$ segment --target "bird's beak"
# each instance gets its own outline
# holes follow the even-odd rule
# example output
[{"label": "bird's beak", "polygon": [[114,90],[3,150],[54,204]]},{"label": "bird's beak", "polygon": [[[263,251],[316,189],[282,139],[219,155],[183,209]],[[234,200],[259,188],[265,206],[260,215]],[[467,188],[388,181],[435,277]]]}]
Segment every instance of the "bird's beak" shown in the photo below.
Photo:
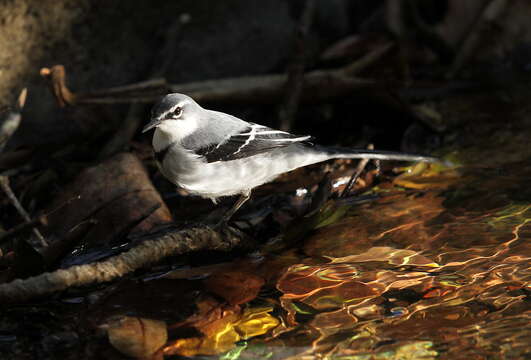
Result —
[{"label": "bird's beak", "polygon": [[162,121],[161,119],[153,119],[142,129],[142,133],[144,133],[158,126]]}]

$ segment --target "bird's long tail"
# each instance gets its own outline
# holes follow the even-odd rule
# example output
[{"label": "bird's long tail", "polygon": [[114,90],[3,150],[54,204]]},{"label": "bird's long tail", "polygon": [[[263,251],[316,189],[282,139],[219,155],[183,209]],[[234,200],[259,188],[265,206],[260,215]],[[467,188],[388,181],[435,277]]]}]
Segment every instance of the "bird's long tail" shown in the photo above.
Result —
[{"label": "bird's long tail", "polygon": [[331,158],[360,159],[390,160],[405,161],[413,161],[436,162],[441,160],[434,157],[416,154],[410,154],[397,152],[376,150],[354,149],[335,147],[318,147],[323,151],[327,152]]}]

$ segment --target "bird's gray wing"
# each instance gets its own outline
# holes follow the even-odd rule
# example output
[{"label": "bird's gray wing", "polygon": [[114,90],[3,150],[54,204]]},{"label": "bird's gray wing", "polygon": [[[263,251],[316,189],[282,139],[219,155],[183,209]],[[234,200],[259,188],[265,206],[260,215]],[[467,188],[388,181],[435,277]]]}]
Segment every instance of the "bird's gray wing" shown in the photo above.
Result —
[{"label": "bird's gray wing", "polygon": [[225,138],[225,140],[218,143],[213,143],[195,150],[195,153],[205,158],[207,162],[226,161],[234,160],[248,157],[270,151],[274,149],[288,146],[297,143],[301,143],[310,145],[311,136],[299,136],[282,131],[269,128],[258,124],[249,123],[245,128]]}]

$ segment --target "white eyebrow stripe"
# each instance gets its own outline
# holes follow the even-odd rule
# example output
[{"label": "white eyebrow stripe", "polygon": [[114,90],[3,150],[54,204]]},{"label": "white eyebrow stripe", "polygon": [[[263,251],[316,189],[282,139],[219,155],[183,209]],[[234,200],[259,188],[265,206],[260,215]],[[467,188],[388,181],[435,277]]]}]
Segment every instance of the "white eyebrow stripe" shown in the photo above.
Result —
[{"label": "white eyebrow stripe", "polygon": [[161,119],[165,118],[165,116],[169,113],[171,112],[169,110],[161,114],[157,117],[157,119]]},{"label": "white eyebrow stripe", "polygon": [[181,107],[187,104],[190,104],[191,102],[187,100],[184,100],[180,102],[172,107],[171,108],[160,115],[159,116],[157,119],[161,119],[165,117],[168,114],[174,112],[176,108]]}]

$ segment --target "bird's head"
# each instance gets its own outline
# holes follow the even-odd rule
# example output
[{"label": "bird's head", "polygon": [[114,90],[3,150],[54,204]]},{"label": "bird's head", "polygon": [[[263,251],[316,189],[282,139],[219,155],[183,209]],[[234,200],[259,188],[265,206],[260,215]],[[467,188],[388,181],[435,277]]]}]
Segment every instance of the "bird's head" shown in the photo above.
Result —
[{"label": "bird's head", "polygon": [[180,133],[181,136],[186,136],[190,132],[197,127],[198,117],[203,110],[193,99],[183,94],[175,93],[164,96],[153,108],[151,114],[151,121],[143,128],[142,133],[146,132],[154,128],[158,128],[164,132],[171,132]]}]

